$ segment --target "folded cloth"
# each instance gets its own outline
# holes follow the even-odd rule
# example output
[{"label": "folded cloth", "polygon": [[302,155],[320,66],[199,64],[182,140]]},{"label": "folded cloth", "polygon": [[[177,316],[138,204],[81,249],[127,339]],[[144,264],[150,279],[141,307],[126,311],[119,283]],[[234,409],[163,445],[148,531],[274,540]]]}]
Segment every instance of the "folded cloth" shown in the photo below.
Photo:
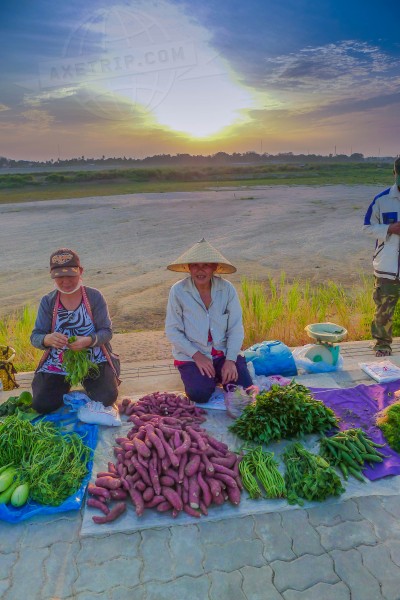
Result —
[{"label": "folded cloth", "polygon": [[112,426],[121,426],[121,419],[118,411],[113,405],[111,406],[105,407],[102,403],[90,400],[78,409],[78,418],[85,423]]}]

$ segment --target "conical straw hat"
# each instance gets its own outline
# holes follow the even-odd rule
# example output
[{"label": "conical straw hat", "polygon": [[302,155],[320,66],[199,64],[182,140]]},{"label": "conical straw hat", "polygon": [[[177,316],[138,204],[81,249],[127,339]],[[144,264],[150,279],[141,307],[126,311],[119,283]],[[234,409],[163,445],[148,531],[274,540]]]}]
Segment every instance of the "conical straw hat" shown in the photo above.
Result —
[{"label": "conical straw hat", "polygon": [[189,264],[198,263],[216,263],[219,265],[214,273],[223,274],[230,274],[236,272],[237,269],[217,250],[208,242],[203,238],[173,262],[167,266],[167,269],[178,272],[189,272]]}]

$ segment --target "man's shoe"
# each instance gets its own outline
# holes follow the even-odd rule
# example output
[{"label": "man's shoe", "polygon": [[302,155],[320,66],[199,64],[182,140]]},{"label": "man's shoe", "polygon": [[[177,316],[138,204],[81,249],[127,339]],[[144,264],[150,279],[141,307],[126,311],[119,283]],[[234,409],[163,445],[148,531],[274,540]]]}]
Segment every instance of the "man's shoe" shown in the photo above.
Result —
[{"label": "man's shoe", "polygon": [[78,417],[81,421],[86,423],[110,426],[121,426],[121,419],[118,411],[114,405],[106,407],[101,403],[91,400],[78,409]]}]

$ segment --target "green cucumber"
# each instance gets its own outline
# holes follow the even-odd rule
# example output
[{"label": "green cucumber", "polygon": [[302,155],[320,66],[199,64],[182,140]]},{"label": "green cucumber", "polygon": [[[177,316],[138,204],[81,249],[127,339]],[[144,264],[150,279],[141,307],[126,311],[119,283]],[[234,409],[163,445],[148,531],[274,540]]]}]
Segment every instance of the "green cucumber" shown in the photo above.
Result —
[{"label": "green cucumber", "polygon": [[16,481],[11,485],[4,491],[0,494],[0,504],[5,504],[9,502],[13,493],[18,486],[20,482]]},{"label": "green cucumber", "polygon": [[17,474],[17,473],[16,469],[12,466],[10,466],[4,471],[0,474],[0,492],[2,492],[6,490],[10,487],[14,480]]},{"label": "green cucumber", "polygon": [[20,507],[24,505],[27,501],[29,496],[29,485],[26,483],[22,483],[15,488],[12,494],[10,499],[11,503],[14,507]]}]

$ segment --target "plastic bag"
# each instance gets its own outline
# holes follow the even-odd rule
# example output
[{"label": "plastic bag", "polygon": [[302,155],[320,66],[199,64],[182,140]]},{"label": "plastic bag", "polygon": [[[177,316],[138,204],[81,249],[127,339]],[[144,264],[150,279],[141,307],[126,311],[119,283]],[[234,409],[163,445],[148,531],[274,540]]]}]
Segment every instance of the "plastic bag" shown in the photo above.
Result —
[{"label": "plastic bag", "polygon": [[272,375],[293,376],[297,375],[297,368],[290,349],[284,344],[277,340],[272,341],[265,341],[255,344],[243,352],[247,362],[251,362],[254,367],[255,374],[267,376]]},{"label": "plastic bag", "polygon": [[293,350],[293,356],[296,366],[298,370],[302,369],[307,373],[313,374],[338,371],[343,369],[343,358],[339,353],[339,357],[335,366],[324,361],[314,362],[310,359],[306,357],[306,354],[310,348],[316,344],[307,344],[303,346]]},{"label": "plastic bag", "polygon": [[227,415],[234,419],[238,418],[242,414],[244,407],[254,401],[256,396],[259,392],[258,386],[251,386],[245,389],[243,387],[232,384],[227,384],[224,394],[224,399]]}]

